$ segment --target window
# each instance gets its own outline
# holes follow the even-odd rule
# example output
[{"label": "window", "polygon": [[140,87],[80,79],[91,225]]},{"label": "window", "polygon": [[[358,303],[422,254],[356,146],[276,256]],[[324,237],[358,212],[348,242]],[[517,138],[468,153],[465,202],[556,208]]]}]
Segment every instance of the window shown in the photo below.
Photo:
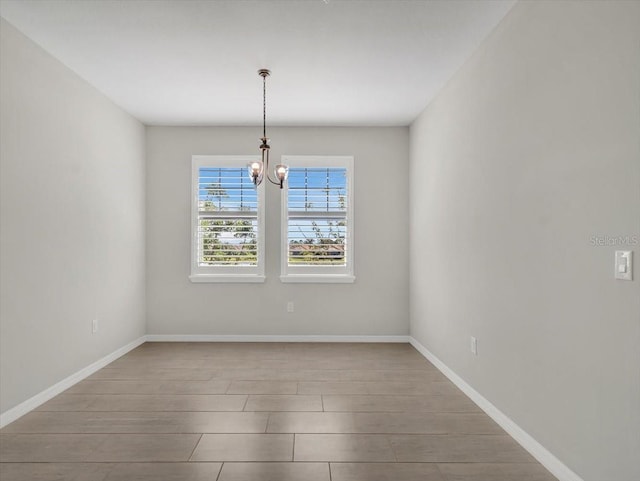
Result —
[{"label": "window", "polygon": [[281,281],[286,282],[354,282],[353,223],[353,157],[319,156],[283,156],[282,161],[290,166],[287,187],[282,192],[282,258]]},{"label": "window", "polygon": [[256,189],[247,174],[246,166],[250,161],[258,159],[258,156],[220,156],[198,155],[192,157],[192,255],[190,281],[195,282],[264,282],[264,234],[263,219],[264,189],[260,187]]}]

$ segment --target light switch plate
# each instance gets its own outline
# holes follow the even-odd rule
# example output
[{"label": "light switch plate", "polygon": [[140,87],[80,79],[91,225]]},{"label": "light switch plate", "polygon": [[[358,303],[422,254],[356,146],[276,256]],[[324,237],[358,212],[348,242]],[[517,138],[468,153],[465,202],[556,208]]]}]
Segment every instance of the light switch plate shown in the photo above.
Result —
[{"label": "light switch plate", "polygon": [[476,355],[478,354],[477,347],[477,340],[475,337],[471,337],[470,340],[470,349],[472,354]]},{"label": "light switch plate", "polygon": [[627,280],[631,281],[633,279],[632,275],[633,265],[633,251],[615,251],[615,278],[622,280]]}]

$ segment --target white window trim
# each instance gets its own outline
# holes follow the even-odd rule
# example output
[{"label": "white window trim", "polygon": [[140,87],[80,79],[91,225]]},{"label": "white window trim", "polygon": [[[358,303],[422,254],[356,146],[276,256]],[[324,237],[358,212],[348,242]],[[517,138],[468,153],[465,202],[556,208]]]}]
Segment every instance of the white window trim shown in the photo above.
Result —
[{"label": "white window trim", "polygon": [[202,267],[198,265],[198,234],[199,168],[204,167],[244,167],[251,161],[260,160],[259,155],[192,155],[191,203],[191,272],[188,280],[194,283],[260,283],[265,281],[265,256],[264,247],[265,241],[264,218],[264,187],[260,185],[257,189],[258,206],[257,213],[258,230],[257,247],[257,266],[214,266]]},{"label": "white window trim", "polygon": [[345,240],[347,247],[347,266],[288,266],[288,187],[281,190],[281,271],[280,280],[284,283],[355,283],[354,264],[354,233],[355,229],[353,204],[354,194],[354,156],[304,156],[282,155],[282,162],[291,168],[300,167],[341,167],[347,169],[347,230],[345,236]]}]

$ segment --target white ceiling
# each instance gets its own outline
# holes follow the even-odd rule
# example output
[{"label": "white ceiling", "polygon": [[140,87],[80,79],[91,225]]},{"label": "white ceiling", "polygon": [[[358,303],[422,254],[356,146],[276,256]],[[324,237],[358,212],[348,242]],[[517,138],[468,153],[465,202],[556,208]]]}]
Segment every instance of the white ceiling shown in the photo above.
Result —
[{"label": "white ceiling", "polygon": [[262,84],[256,72],[260,67],[272,69],[272,76],[267,79],[268,125],[337,125],[342,126],[409,125],[510,9],[515,0],[287,0],[0,0],[0,15],[138,119],[151,125],[257,125],[261,123]]}]

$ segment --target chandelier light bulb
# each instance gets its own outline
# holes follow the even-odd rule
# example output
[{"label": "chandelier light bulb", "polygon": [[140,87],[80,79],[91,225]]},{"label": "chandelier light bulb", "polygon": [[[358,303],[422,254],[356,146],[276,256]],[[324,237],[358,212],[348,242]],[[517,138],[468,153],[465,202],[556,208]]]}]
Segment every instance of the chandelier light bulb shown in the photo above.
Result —
[{"label": "chandelier light bulb", "polygon": [[262,175],[263,167],[262,162],[255,161],[248,164],[248,168],[249,174],[254,184],[257,186],[262,179]]},{"label": "chandelier light bulb", "polygon": [[287,179],[288,173],[288,166],[287,166],[283,164],[277,164],[274,170],[274,173],[277,179],[282,182]]}]

